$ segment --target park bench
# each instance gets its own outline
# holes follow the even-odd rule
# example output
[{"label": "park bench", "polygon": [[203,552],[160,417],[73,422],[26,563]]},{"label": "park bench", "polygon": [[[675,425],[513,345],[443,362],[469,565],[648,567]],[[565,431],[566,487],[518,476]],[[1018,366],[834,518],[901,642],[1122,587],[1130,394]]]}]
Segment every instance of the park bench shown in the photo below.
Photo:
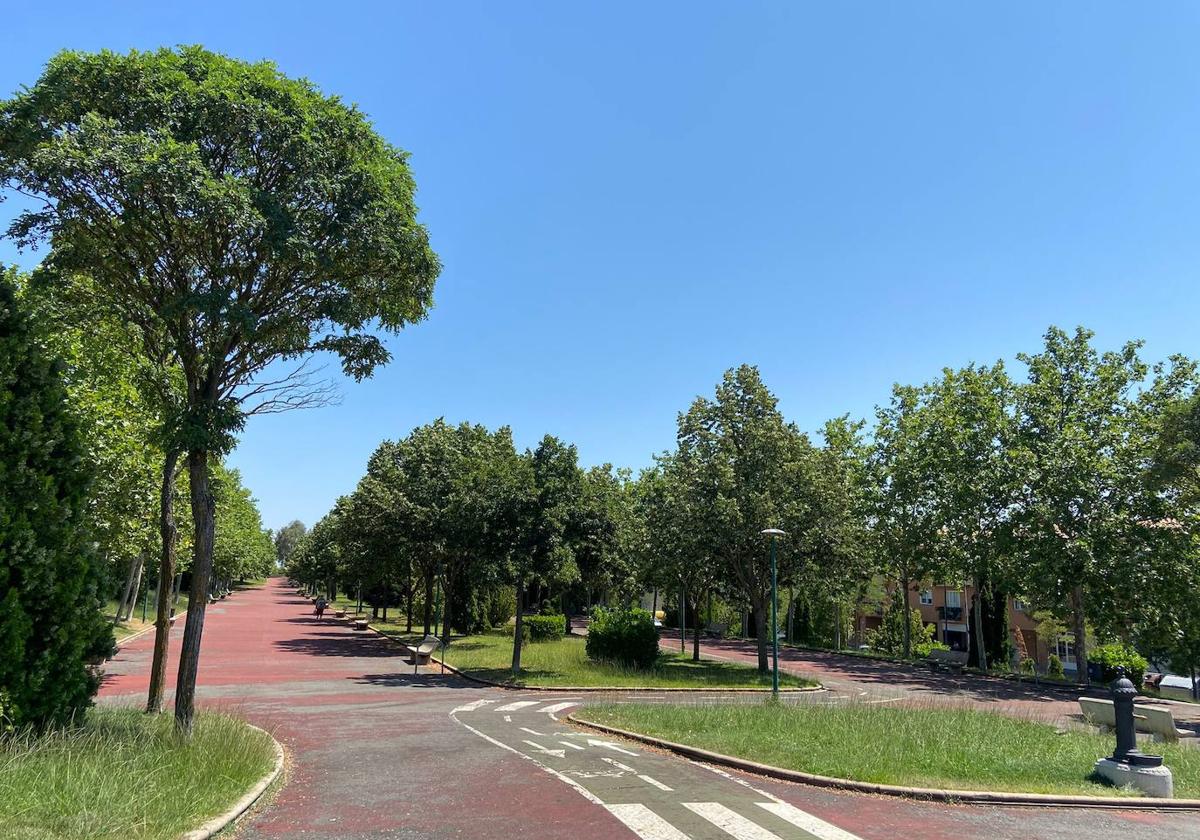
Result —
[{"label": "park bench", "polygon": [[[1181,736],[1186,737],[1191,733],[1176,727],[1171,710],[1168,707],[1138,704],[1134,706],[1134,724],[1137,731],[1153,735],[1155,741],[1177,741]],[[1116,724],[1113,702],[1107,699],[1080,697],[1079,702],[1083,715],[1090,723],[1106,730],[1114,729]]]},{"label": "park bench", "polygon": [[431,635],[427,635],[416,647],[405,643],[405,647],[413,657],[414,673],[419,665],[428,665],[432,654],[441,645],[441,641],[438,637]]},{"label": "park bench", "polygon": [[728,630],[728,623],[709,623],[704,629],[705,635],[714,638],[723,638]]},{"label": "park bench", "polygon": [[962,653],[948,650],[933,650],[925,660],[931,671],[935,673],[944,669],[956,674],[961,673],[964,666]]},{"label": "park bench", "polygon": [[355,619],[353,626],[355,631],[364,631],[368,629],[368,619]]}]

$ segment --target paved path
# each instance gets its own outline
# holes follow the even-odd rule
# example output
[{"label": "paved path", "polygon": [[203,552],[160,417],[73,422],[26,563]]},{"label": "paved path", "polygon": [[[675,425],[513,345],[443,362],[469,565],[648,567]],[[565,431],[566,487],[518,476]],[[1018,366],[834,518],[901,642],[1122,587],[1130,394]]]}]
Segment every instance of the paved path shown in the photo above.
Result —
[{"label": "paved path", "polygon": [[[922,668],[886,661],[820,651],[780,647],[780,668],[790,673],[814,678],[837,694],[846,698],[895,699],[921,704],[946,704],[972,707],[1024,718],[1034,718],[1056,723],[1081,720],[1077,692],[966,674],[932,673]],[[757,647],[755,641],[730,640],[702,640],[701,656],[752,664],[757,664]],[[1172,703],[1173,714],[1181,727],[1200,733],[1200,706]],[[678,652],[678,637],[661,641],[664,649]],[[1089,692],[1096,696],[1106,696],[1101,690]],[[690,638],[687,650],[692,651]]]},{"label": "paved path", "polygon": [[[469,838],[473,840],[641,838],[645,840],[803,840],[895,840],[899,838],[1037,838],[1051,840],[1124,832],[1200,840],[1200,821],[1193,815],[952,807],[834,792],[726,773],[628,744],[591,736],[555,720],[585,699],[548,693],[500,691],[423,671],[416,675],[388,640],[311,616],[311,606],[276,581],[211,606],[206,624],[198,694],[203,705],[231,710],[272,731],[287,747],[293,762],[287,784],[269,807],[254,815],[237,832],[241,838]],[[147,636],[129,643],[110,665],[100,696],[105,703],[143,702],[152,640]],[[182,629],[172,637],[172,668]]]}]

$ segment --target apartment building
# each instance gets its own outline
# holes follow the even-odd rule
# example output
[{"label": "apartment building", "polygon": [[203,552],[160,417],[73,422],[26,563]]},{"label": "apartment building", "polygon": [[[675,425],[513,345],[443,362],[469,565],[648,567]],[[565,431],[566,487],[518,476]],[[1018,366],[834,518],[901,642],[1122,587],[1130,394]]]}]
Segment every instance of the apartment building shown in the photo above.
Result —
[{"label": "apartment building", "polygon": [[[934,639],[947,645],[952,650],[967,653],[971,630],[969,611],[973,590],[970,586],[927,585],[913,584],[909,601],[914,608],[919,609],[924,623],[934,629]],[[1074,645],[1070,638],[1062,637],[1049,650],[1045,641],[1038,638],[1037,623],[1024,601],[1010,597],[1008,604],[1010,633],[1014,655],[1022,654],[1034,659],[1041,669],[1045,669],[1050,653],[1058,654],[1066,671],[1075,671]],[[856,635],[859,640],[865,639],[866,631],[876,628],[882,623],[882,608],[865,605],[856,616]]]}]

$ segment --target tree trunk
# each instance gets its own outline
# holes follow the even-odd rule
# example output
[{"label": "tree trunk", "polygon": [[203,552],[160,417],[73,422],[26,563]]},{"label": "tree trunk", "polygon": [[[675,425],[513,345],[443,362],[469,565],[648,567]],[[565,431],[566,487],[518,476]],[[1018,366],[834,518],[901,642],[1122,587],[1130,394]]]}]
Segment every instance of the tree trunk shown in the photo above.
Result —
[{"label": "tree trunk", "polygon": [[693,629],[693,649],[692,660],[696,662],[700,662],[700,652],[701,624],[699,617],[699,613],[700,599],[699,598],[692,604],[694,616]]},{"label": "tree trunk", "polygon": [[412,575],[410,570],[408,577],[408,581],[406,595],[406,633],[411,633],[413,620],[413,603],[415,592],[415,586]]},{"label": "tree trunk", "polygon": [[194,697],[202,634],[212,571],[215,518],[215,505],[209,482],[208,465],[208,451],[194,448],[188,454],[190,497],[193,521],[193,559],[191,573],[190,601],[180,655],[175,700],[175,718],[177,730],[190,737],[194,719]]},{"label": "tree trunk", "polygon": [[971,601],[972,619],[972,634],[975,638],[972,645],[968,646],[974,648],[974,664],[981,670],[986,671],[988,667],[987,642],[985,634],[983,598],[983,591],[984,581],[976,577],[974,584],[974,590]]},{"label": "tree trunk", "polygon": [[1084,607],[1084,595],[1082,586],[1077,585],[1072,589],[1070,599],[1073,616],[1073,627],[1076,663],[1076,680],[1082,685],[1090,685],[1090,680],[1088,672],[1087,647]]},{"label": "tree trunk", "polygon": [[525,581],[521,578],[517,583],[517,598],[514,634],[514,641],[511,668],[514,676],[519,674],[521,666],[522,638],[523,626],[523,615],[525,603]]},{"label": "tree trunk", "polygon": [[838,599],[834,605],[834,620],[835,624],[834,643],[835,650],[839,651],[843,649],[842,636],[841,613],[841,603]]},{"label": "tree trunk", "polygon": [[423,633],[426,637],[430,635],[433,617],[434,574],[432,570],[425,573],[425,592],[423,622]]},{"label": "tree trunk", "polygon": [[910,587],[907,571],[901,576],[901,584],[903,592],[903,612],[904,610],[902,625],[903,651],[903,658],[907,659],[911,657],[911,625]]},{"label": "tree trunk", "polygon": [[444,598],[442,627],[442,638],[444,643],[447,643],[450,637],[451,629],[451,615],[452,609],[451,594],[453,591],[453,577],[448,574],[444,584],[443,594]]},{"label": "tree trunk", "polygon": [[173,450],[165,453],[162,471],[160,493],[160,561],[154,647],[146,711],[150,713],[157,713],[162,710],[171,614],[173,610],[172,592],[175,578],[177,528],[174,514],[173,501],[174,486],[179,453]]},{"label": "tree trunk", "polygon": [[145,551],[139,553],[136,565],[136,573],[131,590],[125,604],[123,613],[121,617],[121,621],[129,621],[132,617],[141,589],[141,583],[144,576],[145,560]]},{"label": "tree trunk", "polygon": [[122,594],[117,606],[113,621],[114,625],[119,624],[123,619],[125,613],[126,605],[129,600],[134,580],[138,573],[139,565],[142,562],[140,553],[137,557],[131,559],[125,585],[122,590]]},{"label": "tree trunk", "polygon": [[753,603],[753,614],[757,638],[758,660],[758,672],[762,674],[770,673],[770,645],[768,621],[768,609],[762,598]]}]

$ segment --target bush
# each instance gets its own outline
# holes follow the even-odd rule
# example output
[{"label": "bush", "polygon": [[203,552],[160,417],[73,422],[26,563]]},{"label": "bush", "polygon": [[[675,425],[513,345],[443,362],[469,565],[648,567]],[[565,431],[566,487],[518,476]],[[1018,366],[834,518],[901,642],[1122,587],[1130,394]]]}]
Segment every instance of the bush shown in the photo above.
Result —
[{"label": "bush", "polygon": [[1034,675],[1036,672],[1036,663],[1034,659],[1027,657],[1020,661],[1020,673],[1028,675]]},{"label": "bush", "polygon": [[522,621],[523,627],[523,639],[534,642],[562,640],[565,632],[565,615],[550,615],[525,616]]},{"label": "bush", "polygon": [[516,598],[514,589],[510,587],[500,587],[494,591],[488,601],[486,612],[487,620],[491,627],[496,627],[504,625],[515,616],[516,608]]},{"label": "bush", "polygon": [[58,364],[45,356],[18,299],[11,277],[0,271],[0,524],[0,690],[6,727],[64,723],[88,704],[99,682],[88,670],[86,662],[112,652],[112,632],[100,611],[101,567],[84,532],[88,480],[83,450],[74,420],[67,412],[67,396],[59,378]]},{"label": "bush", "polygon": [[641,609],[613,609],[597,608],[587,630],[586,651],[588,657],[595,660],[629,665],[639,668],[650,668],[656,663],[659,654],[658,633],[650,613]]},{"label": "bush", "polygon": [[913,649],[914,655],[918,658],[928,658],[931,652],[937,650],[941,650],[946,651],[950,650],[949,645],[936,641],[924,641],[914,644]]},{"label": "bush", "polygon": [[1048,655],[1047,674],[1051,678],[1064,679],[1064,671],[1061,659],[1055,654]]},{"label": "bush", "polygon": [[1118,668],[1124,668],[1126,675],[1136,687],[1141,687],[1148,664],[1147,660],[1130,647],[1119,642],[1096,646],[1088,655],[1089,661],[1100,666],[1102,670],[1102,680],[1107,683],[1117,679]]}]

